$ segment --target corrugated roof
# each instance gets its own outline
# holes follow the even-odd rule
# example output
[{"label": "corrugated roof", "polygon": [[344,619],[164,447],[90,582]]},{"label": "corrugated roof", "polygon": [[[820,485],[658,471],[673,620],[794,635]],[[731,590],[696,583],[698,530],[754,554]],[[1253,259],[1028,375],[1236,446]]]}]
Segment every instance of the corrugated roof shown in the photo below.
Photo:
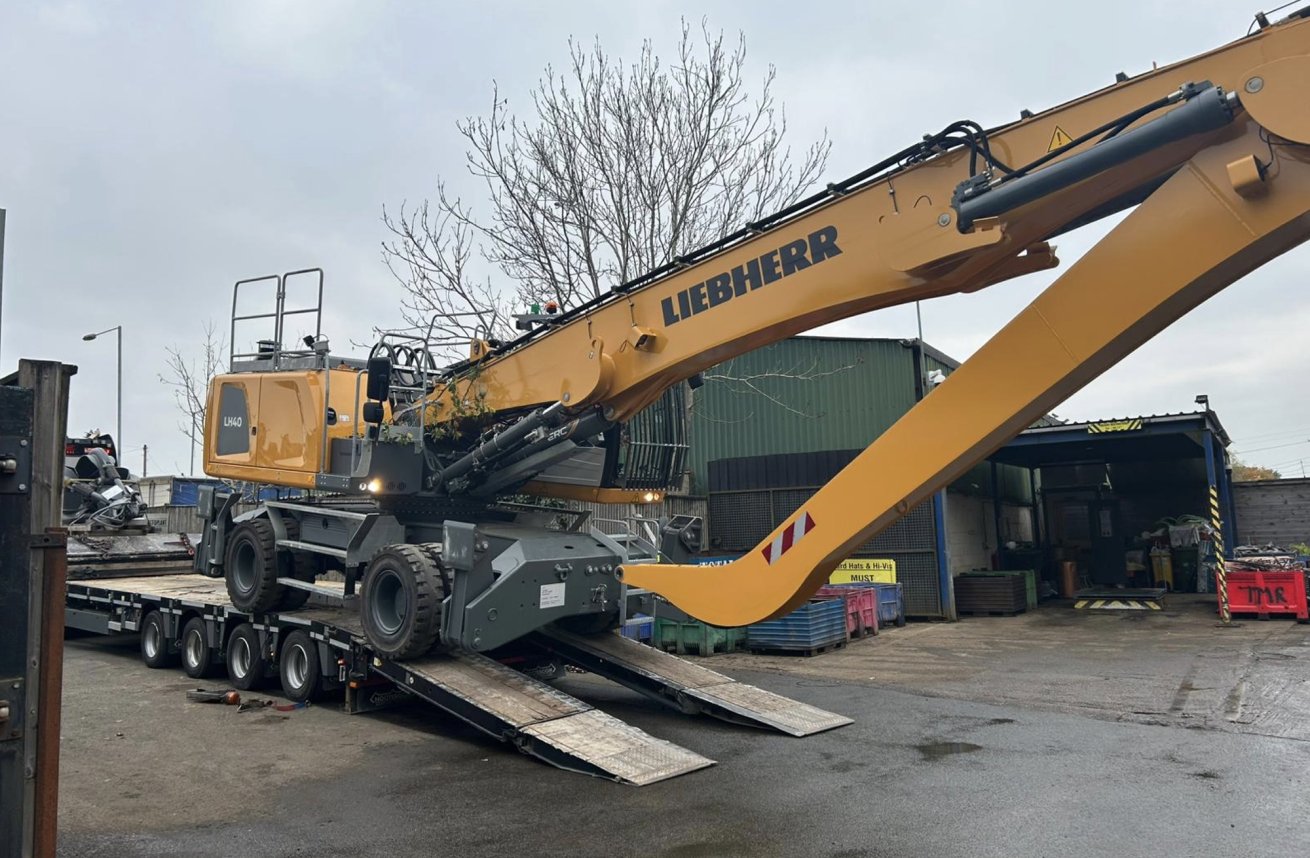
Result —
[{"label": "corrugated roof", "polygon": [[1088,426],[1105,423],[1113,423],[1140,420],[1145,424],[1156,425],[1189,422],[1200,420],[1209,424],[1209,428],[1217,435],[1226,447],[1231,445],[1231,440],[1215,412],[1207,409],[1199,411],[1166,413],[1149,415],[1136,415],[1106,418],[1076,422],[1062,422],[1046,426],[1040,426],[1028,429],[1023,434],[1035,434],[1047,432],[1056,432],[1064,430],[1085,431]]}]

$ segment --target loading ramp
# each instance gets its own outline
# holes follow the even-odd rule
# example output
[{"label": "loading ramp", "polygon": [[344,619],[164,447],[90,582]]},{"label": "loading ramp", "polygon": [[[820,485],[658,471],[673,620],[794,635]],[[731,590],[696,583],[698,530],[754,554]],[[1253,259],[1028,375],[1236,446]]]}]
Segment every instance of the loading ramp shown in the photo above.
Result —
[{"label": "loading ramp", "polygon": [[[559,768],[641,786],[715,765],[712,759],[651,735],[549,685],[485,655],[467,652],[432,654],[417,660],[399,662],[377,657],[368,646],[355,612],[347,607],[312,604],[296,610],[249,615],[231,606],[223,580],[192,573],[68,582],[65,622],[71,627],[104,634],[139,632],[144,618],[152,611],[165,618],[165,634],[176,639],[188,618],[199,617],[207,623],[210,645],[219,650],[233,629],[247,622],[274,640],[301,630],[323,647],[322,663],[339,665],[348,711],[365,711],[371,707],[354,703],[375,694],[378,682],[395,686],[533,757]],[[561,659],[646,694],[688,714],[707,714],[728,721],[803,736],[848,724],[851,720],[742,683],[611,633],[585,637],[555,630],[535,635],[532,642],[558,655]]]},{"label": "loading ramp", "polygon": [[549,627],[530,636],[532,642],[553,653],[568,663],[616,682],[687,714],[704,714],[733,723],[774,730],[797,737],[807,736],[853,723],[852,719],[752,686],[614,633],[584,636]]},{"label": "loading ramp", "polygon": [[456,716],[493,737],[513,744],[519,751],[561,768],[641,786],[714,765],[714,761],[667,741],[656,738],[573,697],[483,655],[471,653],[458,653],[402,662],[376,660],[372,669],[419,697]]}]

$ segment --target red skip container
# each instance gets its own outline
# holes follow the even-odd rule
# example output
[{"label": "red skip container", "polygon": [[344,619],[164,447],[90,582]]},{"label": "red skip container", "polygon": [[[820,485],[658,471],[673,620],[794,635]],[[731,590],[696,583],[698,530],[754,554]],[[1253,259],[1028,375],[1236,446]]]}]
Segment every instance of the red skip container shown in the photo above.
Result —
[{"label": "red skip container", "polygon": [[1278,614],[1291,614],[1301,621],[1310,620],[1310,608],[1307,603],[1306,572],[1301,569],[1281,570],[1230,570],[1227,574],[1227,588],[1229,605],[1231,613],[1249,613],[1261,615]]},{"label": "red skip container", "polygon": [[828,599],[843,598],[846,602],[847,632],[853,638],[878,634],[878,596],[876,588],[847,585],[821,587],[816,594],[816,598]]}]

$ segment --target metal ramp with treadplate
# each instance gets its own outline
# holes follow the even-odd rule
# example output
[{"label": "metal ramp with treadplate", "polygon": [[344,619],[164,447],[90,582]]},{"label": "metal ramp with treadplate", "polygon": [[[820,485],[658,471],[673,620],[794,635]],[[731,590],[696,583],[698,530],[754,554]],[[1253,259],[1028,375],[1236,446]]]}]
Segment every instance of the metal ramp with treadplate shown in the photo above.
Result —
[{"label": "metal ramp with treadplate", "polygon": [[852,719],[734,680],[726,676],[613,633],[582,637],[553,627],[534,633],[532,641],[570,663],[647,695],[687,714],[705,714],[734,723],[776,730],[797,737],[810,735],[854,723]]},{"label": "metal ramp with treadplate", "polygon": [[421,698],[458,717],[482,731],[556,767],[641,786],[711,766],[714,761],[665,740],[658,739],[587,704],[485,656],[472,653],[456,653],[403,662],[373,660],[371,669]]},{"label": "metal ramp with treadplate", "polygon": [[1163,588],[1108,588],[1106,589],[1083,589],[1076,593],[1073,607],[1077,610],[1102,611],[1153,611],[1158,612],[1163,610],[1167,590]]}]

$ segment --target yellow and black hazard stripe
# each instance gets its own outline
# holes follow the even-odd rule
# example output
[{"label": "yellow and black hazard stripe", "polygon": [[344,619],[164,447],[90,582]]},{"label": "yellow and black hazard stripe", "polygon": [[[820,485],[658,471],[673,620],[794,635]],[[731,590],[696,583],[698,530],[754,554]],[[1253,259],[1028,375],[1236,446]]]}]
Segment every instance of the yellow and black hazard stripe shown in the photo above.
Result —
[{"label": "yellow and black hazard stripe", "polygon": [[1106,421],[1088,424],[1087,431],[1093,434],[1139,430],[1143,428],[1144,422],[1142,418],[1135,418],[1126,420]]},{"label": "yellow and black hazard stripe", "polygon": [[1163,605],[1161,601],[1154,599],[1120,598],[1116,599],[1082,599],[1075,601],[1074,608],[1081,610],[1134,610],[1163,611]]},{"label": "yellow and black hazard stripe", "polygon": [[1216,589],[1219,599],[1219,609],[1221,621],[1226,624],[1232,620],[1227,588],[1225,554],[1218,488],[1212,484],[1209,488],[1209,492],[1212,538],[1215,548],[1215,573]]}]

